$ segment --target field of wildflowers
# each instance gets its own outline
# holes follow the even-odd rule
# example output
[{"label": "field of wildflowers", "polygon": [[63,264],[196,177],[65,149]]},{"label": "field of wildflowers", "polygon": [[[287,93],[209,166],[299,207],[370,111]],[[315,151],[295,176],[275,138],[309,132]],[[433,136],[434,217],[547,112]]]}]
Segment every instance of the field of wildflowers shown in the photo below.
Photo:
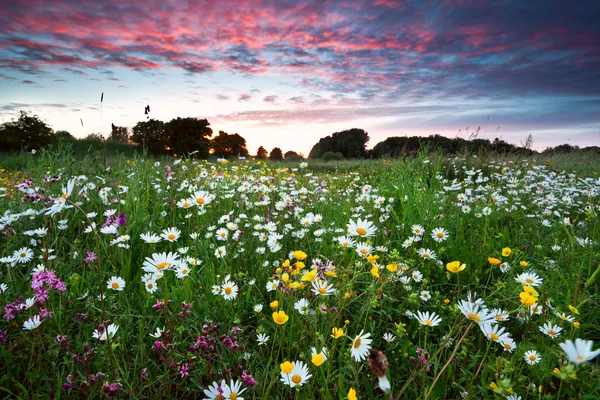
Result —
[{"label": "field of wildflowers", "polygon": [[600,336],[598,297],[600,184],[599,174],[575,174],[526,160],[511,162],[420,155],[410,160],[365,162],[350,168],[318,169],[306,163],[286,165],[255,160],[130,159],[110,162],[74,160],[70,155],[41,151],[20,161],[27,167],[17,175],[2,171],[0,194],[0,307],[0,398],[158,398],[245,399],[260,398],[333,399],[597,399],[600,387],[597,359]]}]

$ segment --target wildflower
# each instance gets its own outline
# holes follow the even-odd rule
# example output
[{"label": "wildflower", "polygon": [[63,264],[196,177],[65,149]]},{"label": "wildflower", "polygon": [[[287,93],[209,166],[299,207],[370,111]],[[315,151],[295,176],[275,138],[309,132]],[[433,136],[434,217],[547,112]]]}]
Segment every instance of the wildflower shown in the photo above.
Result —
[{"label": "wildflower", "polygon": [[356,247],[356,251],[358,255],[364,258],[366,258],[372,252],[373,248],[371,245],[364,243],[357,243]]},{"label": "wildflower", "polygon": [[316,295],[328,296],[335,293],[337,289],[334,289],[332,284],[327,285],[329,283],[325,280],[318,279],[312,281],[312,287],[311,292],[315,294]]},{"label": "wildflower", "polygon": [[170,253],[154,253],[151,258],[147,256],[143,264],[143,270],[150,273],[157,273],[162,272],[169,269],[174,265],[179,264],[179,259],[177,254],[169,252]]},{"label": "wildflower", "polygon": [[225,246],[220,246],[215,250],[215,254],[214,252],[216,258],[221,258],[225,257],[227,253],[226,248]]},{"label": "wildflower", "polygon": [[524,353],[524,360],[530,365],[534,365],[538,363],[541,359],[541,358],[540,354],[536,351],[534,350],[530,350]]},{"label": "wildflower", "polygon": [[205,396],[206,396],[206,399],[213,400],[219,399],[220,400],[225,400],[225,398],[222,393],[225,386],[226,386],[225,381],[226,380],[222,380],[219,384],[218,382],[213,382],[213,384],[203,391]]},{"label": "wildflower", "polygon": [[434,228],[431,234],[431,237],[437,242],[441,242],[445,241],[448,237],[448,232],[443,228]]},{"label": "wildflower", "polygon": [[302,261],[307,258],[307,254],[305,252],[297,250],[293,252],[293,257],[300,261]]},{"label": "wildflower", "polygon": [[393,273],[397,271],[398,269],[398,265],[396,264],[388,264],[387,266],[386,264],[386,269],[391,272]]},{"label": "wildflower", "polygon": [[317,352],[315,347],[312,347],[311,354],[312,355],[311,360],[314,365],[318,367],[322,365],[327,359],[327,352],[325,348],[323,348],[321,352]]},{"label": "wildflower", "polygon": [[585,340],[577,338],[574,343],[571,340],[558,344],[565,353],[570,361],[578,365],[591,360],[600,354],[600,349],[593,351],[594,342],[590,340]]},{"label": "wildflower", "polygon": [[279,304],[278,300],[275,300],[273,301],[268,305],[273,309],[277,309],[279,306]]},{"label": "wildflower", "polygon": [[501,322],[509,320],[509,315],[507,312],[500,309],[492,309],[490,312],[490,314],[497,320],[495,321]]},{"label": "wildflower", "polygon": [[259,345],[265,345],[269,339],[270,337],[265,334],[258,334],[257,337],[257,341]]},{"label": "wildflower", "polygon": [[376,232],[376,229],[370,221],[366,220],[362,220],[359,218],[356,223],[352,220],[350,220],[347,226],[348,234],[352,236],[369,237],[374,236]]},{"label": "wildflower", "polygon": [[419,255],[424,259],[427,260],[436,260],[437,258],[437,256],[434,251],[431,250],[426,248],[422,248],[418,250]]},{"label": "wildflower", "polygon": [[478,300],[473,301],[469,300],[462,300],[458,303],[458,307],[461,312],[470,320],[478,324],[483,324],[487,323],[492,325],[496,323],[494,316],[489,313],[487,308]]},{"label": "wildflower", "polygon": [[515,341],[511,338],[509,337],[507,337],[502,340],[501,341],[501,345],[503,346],[504,350],[505,351],[509,351],[507,352],[511,353],[516,349],[516,345]]},{"label": "wildflower", "polygon": [[482,324],[481,323],[480,328],[485,337],[489,340],[495,342],[501,342],[501,343],[505,340],[510,338],[510,336],[506,331],[505,333],[505,328],[499,327],[498,325]]},{"label": "wildflower", "polygon": [[441,318],[434,313],[431,313],[427,312],[421,313],[421,311],[417,311],[417,315],[416,317],[420,324],[427,326],[433,327],[439,325],[439,324],[442,320]]},{"label": "wildflower", "polygon": [[373,265],[373,266],[370,271],[371,275],[376,278],[378,278],[380,277],[379,272],[379,267],[377,265]]},{"label": "wildflower", "polygon": [[462,271],[466,268],[466,264],[461,264],[460,261],[454,261],[447,264],[446,267],[447,270],[453,273],[458,273]]},{"label": "wildflower", "polygon": [[188,276],[191,271],[191,270],[188,266],[184,265],[179,265],[176,270],[176,276],[178,279],[182,279]]},{"label": "wildflower", "polygon": [[292,387],[301,386],[308,381],[308,379],[312,376],[309,372],[308,367],[304,362],[300,361],[295,362],[291,363],[293,367],[291,371],[287,374],[282,367],[281,376],[281,380],[283,383]]},{"label": "wildflower", "polygon": [[261,304],[256,304],[254,307],[254,311],[257,313],[261,313],[263,309],[263,305]]},{"label": "wildflower", "polygon": [[365,359],[368,353],[371,348],[371,344],[372,340],[369,339],[370,333],[363,334],[364,331],[361,330],[360,334],[355,337],[352,343],[351,354],[355,361],[361,361]]},{"label": "wildflower", "polygon": [[294,308],[302,315],[306,315],[309,311],[309,303],[307,299],[303,298],[301,299],[300,299],[294,304]]},{"label": "wildflower", "polygon": [[502,256],[505,257],[509,257],[511,255],[512,251],[509,247],[506,247],[502,249]]},{"label": "wildflower", "polygon": [[43,321],[44,320],[41,320],[39,315],[35,315],[35,316],[25,321],[23,325],[23,330],[31,330],[35,329],[39,327]]},{"label": "wildflower", "polygon": [[281,310],[277,312],[273,312],[272,316],[274,321],[277,325],[282,325],[286,323],[289,319],[289,316],[282,310]]},{"label": "wildflower", "polygon": [[33,252],[30,248],[23,247],[18,250],[14,251],[12,258],[15,261],[22,264],[27,263],[33,259]]},{"label": "wildflower", "polygon": [[158,327],[157,328],[155,333],[149,333],[149,337],[150,336],[156,339],[163,337],[162,336],[162,334],[165,330],[164,326],[162,329]]},{"label": "wildflower", "polygon": [[357,400],[356,391],[354,388],[350,388],[347,396],[348,400]]},{"label": "wildflower", "polygon": [[238,286],[234,283],[226,279],[226,281],[222,286],[222,290],[221,292],[225,300],[232,300],[236,298],[238,293]]},{"label": "wildflower", "polygon": [[394,334],[390,333],[386,333],[383,335],[383,339],[387,341],[386,342],[390,343],[394,341],[395,341],[396,337]]},{"label": "wildflower", "polygon": [[552,323],[548,322],[539,328],[540,331],[553,339],[554,339],[559,336],[562,330],[562,328],[557,325],[553,325]]},{"label": "wildflower", "polygon": [[222,389],[223,389],[223,395],[225,399],[238,400],[244,400],[244,398],[240,396],[247,388],[242,389],[242,382],[230,380],[229,385],[225,384]]},{"label": "wildflower", "polygon": [[528,266],[528,262],[523,260],[519,262],[520,266],[524,268]]},{"label": "wildflower", "polygon": [[520,293],[520,299],[522,303],[526,306],[531,306],[536,303],[537,303],[538,299],[538,295],[537,291],[530,286],[524,285],[523,286],[523,292]]},{"label": "wildflower", "polygon": [[576,307],[572,306],[573,305],[569,305],[568,307],[570,311],[577,315],[579,315],[579,312]]},{"label": "wildflower", "polygon": [[492,265],[497,265],[501,264],[501,260],[500,260],[492,257],[488,257],[488,262]]},{"label": "wildflower", "polygon": [[347,248],[353,248],[355,245],[355,240],[348,236],[341,236],[336,239],[337,241],[342,247]]},{"label": "wildflower", "polygon": [[425,232],[424,228],[420,225],[412,225],[411,230],[413,234],[420,236],[422,236]]},{"label": "wildflower", "polygon": [[421,290],[420,296],[421,300],[425,301],[426,302],[430,300],[431,296],[429,291],[423,290],[422,292]]},{"label": "wildflower", "polygon": [[335,339],[337,339],[345,334],[343,329],[334,327],[333,329],[332,327],[332,332],[331,337]]},{"label": "wildflower", "polygon": [[318,270],[319,269],[314,269],[309,272],[302,275],[301,280],[304,281],[313,281],[317,274]]},{"label": "wildflower", "polygon": [[543,281],[536,273],[529,271],[521,274],[516,277],[515,278],[516,281],[524,285],[528,285],[534,287],[541,286]]},{"label": "wildflower", "polygon": [[118,325],[114,324],[110,324],[107,328],[105,327],[101,332],[97,329],[93,332],[92,337],[97,339],[101,341],[106,341],[110,336],[111,340],[112,338],[116,333],[119,327]]},{"label": "wildflower", "polygon": [[110,278],[110,279],[107,283],[107,288],[113,290],[120,291],[124,290],[126,284],[124,280],[120,277],[114,276]]}]

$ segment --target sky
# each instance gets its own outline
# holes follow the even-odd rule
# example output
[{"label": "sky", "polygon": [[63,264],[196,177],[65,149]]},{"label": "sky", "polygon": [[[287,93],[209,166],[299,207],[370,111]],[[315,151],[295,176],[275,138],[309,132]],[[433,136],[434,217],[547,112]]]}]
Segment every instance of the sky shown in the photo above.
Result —
[{"label": "sky", "polygon": [[177,116],[207,118],[214,132],[240,133],[247,141],[251,154],[262,144],[269,151],[274,147],[306,153],[320,138],[345,129],[362,128],[370,134],[369,148],[390,136],[439,135],[468,138],[479,126],[479,138],[499,139],[518,144],[531,133],[537,150],[563,143],[580,146],[600,145],[600,0],[375,0],[371,1],[231,0],[224,1],[160,0],[0,0],[0,123],[16,118],[20,109],[42,116],[55,130],[67,130],[77,137],[99,132],[108,135],[111,124],[130,127],[145,119],[144,106],[150,105],[150,117],[166,121]]}]

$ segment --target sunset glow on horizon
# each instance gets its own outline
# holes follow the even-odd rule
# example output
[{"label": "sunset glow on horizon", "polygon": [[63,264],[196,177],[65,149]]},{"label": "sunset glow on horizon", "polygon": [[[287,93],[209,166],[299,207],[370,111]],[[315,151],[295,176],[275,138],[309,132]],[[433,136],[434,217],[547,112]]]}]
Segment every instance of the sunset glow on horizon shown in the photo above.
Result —
[{"label": "sunset glow on horizon", "polygon": [[262,144],[269,152],[274,146],[307,154],[318,139],[344,129],[363,128],[370,134],[370,147],[390,136],[441,135],[466,138],[480,126],[479,138],[519,143],[531,132],[537,149],[564,143],[581,146],[600,145],[600,2],[587,0],[570,7],[547,1],[442,0],[404,1],[383,0],[367,1],[166,1],[16,0],[0,8],[0,123],[16,117],[19,110],[31,111],[44,119],[56,130],[67,130],[78,138],[94,132],[109,135],[111,124],[130,127],[145,119],[144,106],[151,105],[150,118],[167,121],[175,117],[207,118],[214,132],[238,133],[246,139],[251,155]]}]

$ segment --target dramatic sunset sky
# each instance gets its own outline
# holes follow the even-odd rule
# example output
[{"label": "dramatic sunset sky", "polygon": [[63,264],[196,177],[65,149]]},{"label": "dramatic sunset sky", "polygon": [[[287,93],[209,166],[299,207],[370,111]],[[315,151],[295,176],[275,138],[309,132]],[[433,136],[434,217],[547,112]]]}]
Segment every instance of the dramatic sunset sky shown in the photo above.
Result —
[{"label": "dramatic sunset sky", "polygon": [[[207,1],[147,0],[0,0],[0,123],[16,117],[19,110],[30,110],[43,118],[55,129],[66,129],[79,138],[93,132],[109,133],[111,123],[130,127],[144,119],[144,106],[151,105],[151,117],[167,121],[175,116],[208,118],[214,131],[223,130],[246,137],[251,154],[260,145],[307,153],[317,140],[336,131],[357,127],[369,131],[372,146],[389,136],[438,134],[469,137],[464,128],[482,126],[480,137],[518,143],[532,132],[537,149],[566,142],[580,146],[600,144],[600,0],[478,0],[270,1],[236,0]],[[104,98],[102,115],[99,102],[103,91]]]}]

